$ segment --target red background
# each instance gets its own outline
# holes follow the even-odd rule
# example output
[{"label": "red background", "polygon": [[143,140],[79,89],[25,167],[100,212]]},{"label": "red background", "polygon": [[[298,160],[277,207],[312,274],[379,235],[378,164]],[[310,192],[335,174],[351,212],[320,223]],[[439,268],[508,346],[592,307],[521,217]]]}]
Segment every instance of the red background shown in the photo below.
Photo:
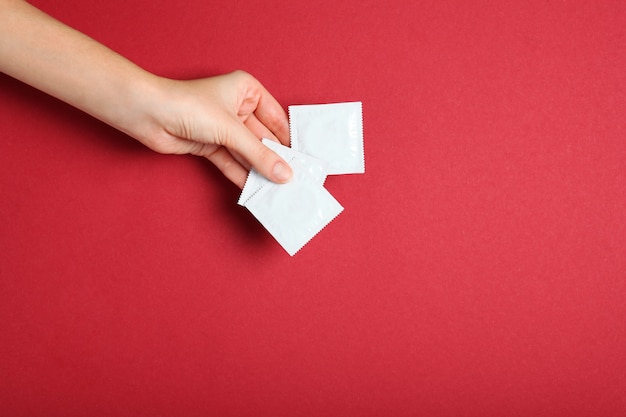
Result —
[{"label": "red background", "polygon": [[33,3],[158,74],[182,79],[245,69],[257,77],[283,105],[363,101],[367,174],[328,178],[327,187],[346,210],[292,259],[245,209],[236,205],[239,191],[204,160],[195,157],[159,155],[96,120],[6,76],[0,74],[0,415],[15,416],[209,416],[493,416],[626,416],[626,2],[618,1],[443,2],[439,1],[293,1],[289,2],[112,0],[95,2],[38,0]]}]

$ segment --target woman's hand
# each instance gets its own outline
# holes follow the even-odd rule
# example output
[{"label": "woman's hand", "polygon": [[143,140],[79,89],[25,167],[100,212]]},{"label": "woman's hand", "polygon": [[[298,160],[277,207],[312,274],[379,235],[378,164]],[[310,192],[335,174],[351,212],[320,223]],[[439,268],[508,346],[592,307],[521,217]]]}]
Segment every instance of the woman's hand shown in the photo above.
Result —
[{"label": "woman's hand", "polygon": [[280,183],[288,181],[291,176],[291,170],[288,164],[260,142],[261,138],[273,139],[285,145],[289,145],[289,126],[285,111],[263,86],[252,76],[242,71],[237,71],[229,74],[190,81],[178,81],[160,78],[156,82],[159,92],[147,111],[150,116],[138,120],[149,120],[148,126],[136,125],[129,133],[150,148],[160,153],[179,154],[192,154],[205,157],[215,164],[226,177],[242,189],[248,172],[251,166],[270,180]]},{"label": "woman's hand", "polygon": [[287,118],[283,109],[259,82],[249,74],[239,71],[225,75],[189,81],[175,81],[153,75],[96,41],[54,19],[26,2],[19,0],[0,0],[0,71],[5,73],[66,102],[126,133],[158,152],[180,154],[190,153],[208,158],[236,185],[243,187],[248,169],[252,167],[274,182],[287,182],[292,173],[287,163],[260,142],[262,136],[288,144],[289,130]]}]

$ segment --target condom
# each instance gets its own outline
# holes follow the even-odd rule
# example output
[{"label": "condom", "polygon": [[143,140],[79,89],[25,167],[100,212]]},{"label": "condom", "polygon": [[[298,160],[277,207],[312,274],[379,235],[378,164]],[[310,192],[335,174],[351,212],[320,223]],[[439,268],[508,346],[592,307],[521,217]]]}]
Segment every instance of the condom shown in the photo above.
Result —
[{"label": "condom", "polygon": [[289,106],[289,115],[291,148],[298,151],[325,161],[329,164],[328,171],[329,175],[365,173],[365,166],[363,136],[362,102],[345,102],[328,104],[298,105]]},{"label": "condom", "polygon": [[294,156],[288,162],[293,171],[293,176],[290,182],[285,184],[269,183],[256,190],[245,202],[245,206],[268,231],[285,250],[290,256],[294,255],[327,225],[343,211],[341,204],[324,188],[319,179],[311,175],[311,168],[305,159]]},{"label": "condom", "polygon": [[254,168],[250,170],[238,201],[239,205],[245,206],[287,252],[291,257],[295,254],[344,210],[343,206],[323,187],[328,175],[365,173],[362,106],[361,101],[329,104],[297,105],[289,107],[290,136],[291,148],[265,138],[262,143],[275,152],[289,164],[293,172],[291,180],[284,184],[273,183],[257,172]]}]

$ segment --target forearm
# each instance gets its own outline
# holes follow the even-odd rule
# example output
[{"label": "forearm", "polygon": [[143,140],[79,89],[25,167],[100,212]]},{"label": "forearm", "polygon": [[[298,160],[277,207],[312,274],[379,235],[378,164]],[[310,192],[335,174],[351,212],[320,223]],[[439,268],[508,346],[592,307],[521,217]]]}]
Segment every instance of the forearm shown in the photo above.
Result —
[{"label": "forearm", "polygon": [[150,116],[146,112],[157,93],[156,86],[158,79],[121,56],[85,35],[61,23],[21,0],[0,0],[0,71],[60,99],[133,136],[138,136]]},{"label": "forearm", "polygon": [[291,170],[286,162],[258,140],[262,137],[279,140],[286,145],[289,141],[289,129],[287,117],[281,106],[255,78],[245,72],[235,72],[226,75],[187,81],[175,81],[152,75],[118,54],[79,32],[59,22],[22,0],[0,0],[0,71],[5,73],[66,102],[128,134],[157,152],[179,154],[192,154],[208,158],[234,183],[243,188],[249,167],[253,167],[268,179],[277,182],[287,182],[291,176]]}]

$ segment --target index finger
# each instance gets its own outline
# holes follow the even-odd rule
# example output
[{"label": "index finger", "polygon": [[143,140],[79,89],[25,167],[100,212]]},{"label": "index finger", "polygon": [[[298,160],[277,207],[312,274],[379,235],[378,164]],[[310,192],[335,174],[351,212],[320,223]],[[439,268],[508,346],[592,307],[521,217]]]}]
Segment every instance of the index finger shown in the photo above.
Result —
[{"label": "index finger", "polygon": [[273,133],[283,145],[288,146],[290,141],[288,117],[285,111],[275,98],[260,84],[259,89],[261,94],[259,99],[257,108],[254,113],[257,119]]}]

